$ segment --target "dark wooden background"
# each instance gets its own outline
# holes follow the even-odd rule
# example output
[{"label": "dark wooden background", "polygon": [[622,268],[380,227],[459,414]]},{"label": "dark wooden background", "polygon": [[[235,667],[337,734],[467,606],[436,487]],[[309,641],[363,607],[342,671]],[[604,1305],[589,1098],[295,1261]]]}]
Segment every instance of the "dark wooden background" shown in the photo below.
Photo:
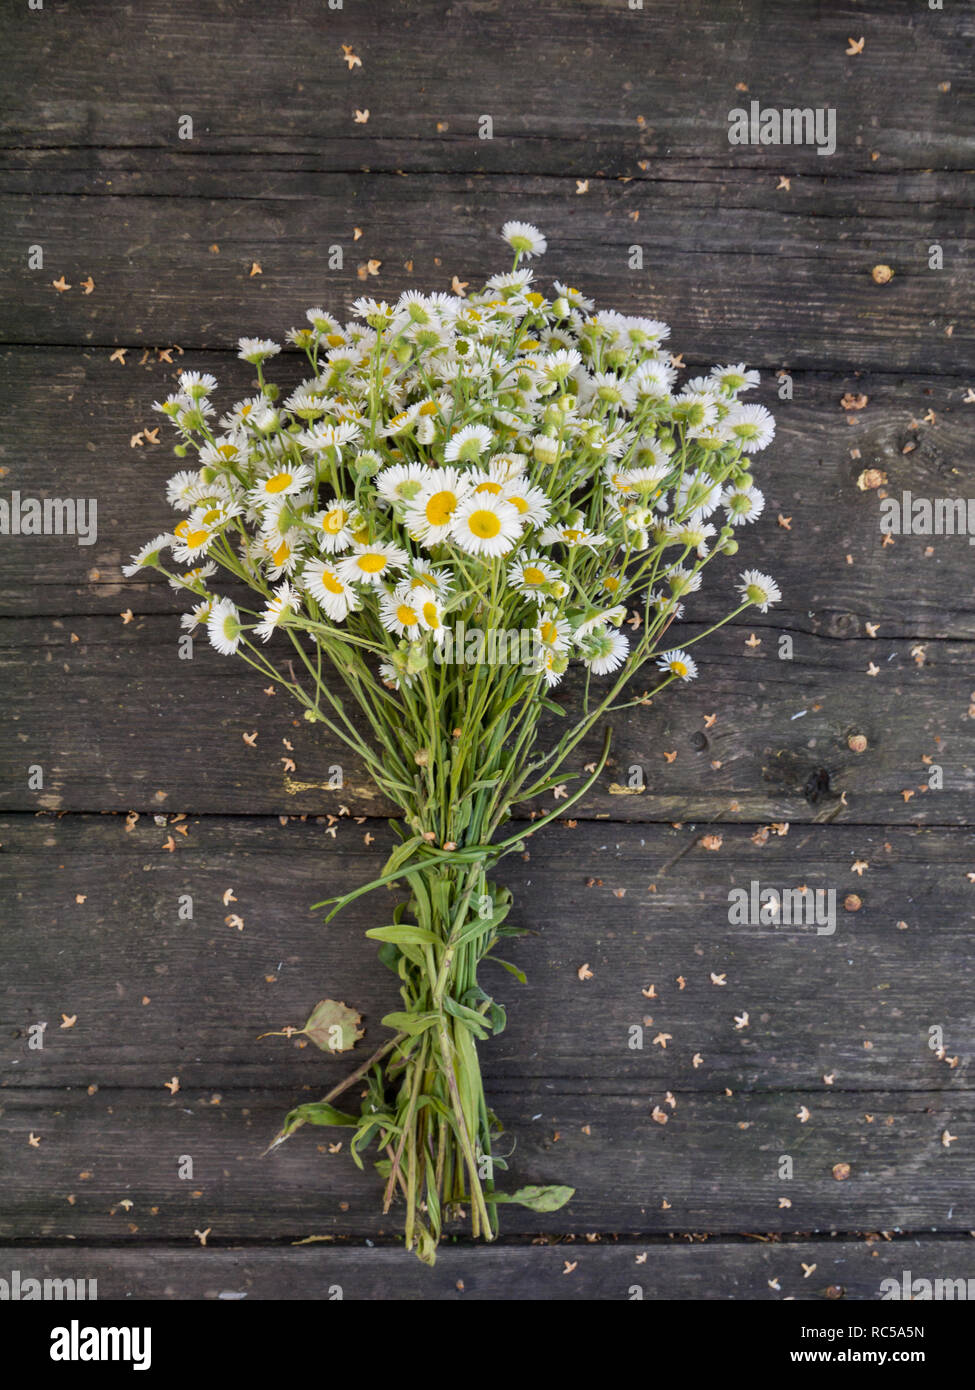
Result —
[{"label": "dark wooden background", "polygon": [[[3,686],[0,1270],[97,1277],[102,1297],[302,1297],[465,1298],[875,1298],[884,1275],[975,1276],[972,930],[975,913],[975,601],[965,537],[881,539],[878,491],[857,487],[864,469],[881,470],[889,492],[938,497],[973,493],[973,6],[756,0],[536,0],[536,4],[195,0],[7,3],[0,171],[2,495],[98,497],[98,540],[0,537]],[[602,304],[667,318],[689,368],[744,359],[760,368],[779,431],[759,470],[770,504],[740,557],[779,576],[783,605],[702,643],[698,684],[618,720],[613,763],[598,790],[505,867],[527,935],[513,949],[530,982],[491,981],[509,1005],[509,1031],[481,1049],[490,1097],[509,1126],[513,1182],[570,1182],[577,1197],[551,1217],[508,1208],[499,1245],[473,1249],[460,1235],[431,1274],[397,1247],[397,1220],[378,1216],[379,1185],[314,1130],[260,1157],[287,1107],[326,1091],[352,1063],[261,1032],[302,1022],[318,997],[346,998],[366,1015],[368,1048],[396,994],[363,935],[381,906],[366,896],[324,930],[307,904],[376,873],[390,843],[381,805],[352,765],[341,796],[324,789],[339,755],[245,670],[198,645],[192,661],[177,661],[178,609],[165,585],[123,581],[120,564],[167,519],[162,484],[175,465],[167,443],[133,442],[180,367],[210,369],[236,391],[249,379],[230,348],[239,333],[281,335],[313,303],[341,312],[367,286],[377,296],[477,279],[503,265],[497,229],[509,216],[536,221],[551,241],[538,273],[581,286]],[[727,890],[752,881],[836,889],[841,907],[833,937],[728,925]],[[834,106],[838,150],[728,145],[728,111],[755,98],[767,106]],[[724,611],[721,585],[690,605],[686,637]],[[643,795],[612,794],[634,763],[646,770]],[[778,400],[775,373],[791,374],[794,399]],[[43,1050],[28,1048],[29,1027],[46,1021]],[[630,246],[643,247],[644,271],[627,269]],[[926,790],[932,763],[943,768],[943,790]],[[631,1026],[645,1026],[643,1050],[627,1047]]]}]

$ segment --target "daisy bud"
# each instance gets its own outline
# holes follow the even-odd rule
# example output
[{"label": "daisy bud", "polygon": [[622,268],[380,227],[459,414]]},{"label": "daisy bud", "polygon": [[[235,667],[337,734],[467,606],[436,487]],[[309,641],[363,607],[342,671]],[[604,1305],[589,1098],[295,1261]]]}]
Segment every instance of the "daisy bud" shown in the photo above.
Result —
[{"label": "daisy bud", "polygon": [[557,461],[559,454],[559,447],[557,439],[547,435],[537,435],[533,441],[533,450],[536,460],[545,465],[552,465]]},{"label": "daisy bud", "polygon": [[187,446],[183,445],[177,445],[173,447],[173,452],[177,457],[182,458],[186,456],[188,451]]},{"label": "daisy bud", "polygon": [[737,541],[733,539],[727,539],[720,547],[721,551],[726,555],[731,556],[735,555],[738,551],[739,545]]},{"label": "daisy bud", "polygon": [[569,315],[570,307],[567,299],[563,296],[559,296],[554,302],[552,306],[552,311],[554,316],[559,319],[565,318]]}]

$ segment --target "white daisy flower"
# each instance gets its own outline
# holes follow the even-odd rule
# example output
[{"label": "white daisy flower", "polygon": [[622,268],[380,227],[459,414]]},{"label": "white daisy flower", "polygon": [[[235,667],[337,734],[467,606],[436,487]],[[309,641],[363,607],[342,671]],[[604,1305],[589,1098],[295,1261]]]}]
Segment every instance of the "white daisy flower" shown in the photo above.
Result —
[{"label": "white daisy flower", "polygon": [[255,505],[298,493],[309,486],[313,481],[313,475],[309,466],[289,464],[268,475],[258,479],[248,493],[248,500]]},{"label": "white daisy flower", "polygon": [[390,543],[378,542],[373,544],[356,543],[353,548],[354,553],[338,562],[336,566],[337,573],[347,582],[361,582],[372,585],[380,585],[393,571],[405,569],[409,562],[409,557],[405,551]]},{"label": "white daisy flower", "polygon": [[561,580],[561,569],[535,551],[530,551],[509,565],[507,573],[508,583],[520,593],[534,600],[537,604],[542,605],[554,597],[560,597],[565,587]]},{"label": "white daisy flower", "polygon": [[306,311],[306,318],[318,334],[327,334],[339,332],[339,324],[334,317],[321,308],[311,308]]},{"label": "white daisy flower", "polygon": [[700,571],[692,571],[680,566],[675,566],[665,577],[673,597],[685,596],[700,589],[702,582],[702,576]]},{"label": "white daisy flower", "polygon": [[470,494],[458,507],[450,529],[451,538],[466,552],[485,557],[505,556],[521,535],[521,524],[518,511],[512,504],[497,496],[487,494]]},{"label": "white daisy flower", "polygon": [[738,364],[720,367],[716,365],[709,374],[710,379],[724,394],[733,395],[743,390],[753,389],[760,384],[760,373],[755,370],[749,370],[743,362]]},{"label": "white daisy flower", "polygon": [[747,488],[732,488],[723,493],[720,500],[722,506],[726,508],[729,523],[734,526],[748,523],[757,519],[763,512],[765,505],[765,497],[761,490],[752,486]]},{"label": "white daisy flower", "polygon": [[442,566],[423,566],[415,563],[404,583],[412,588],[426,588],[432,590],[435,595],[442,600],[446,599],[450,592],[452,575],[449,568]]},{"label": "white daisy flower", "polygon": [[661,360],[649,360],[641,363],[630,378],[629,382],[638,400],[663,401],[668,399],[677,376],[677,370]]},{"label": "white daisy flower", "polygon": [[406,522],[411,534],[415,536],[428,548],[447,539],[453,519],[459,506],[469,491],[469,484],[459,471],[453,468],[445,467],[432,470],[430,478],[422,487],[414,502],[407,507]]},{"label": "white daisy flower", "polygon": [[762,450],[772,441],[775,433],[774,418],[764,406],[753,404],[736,404],[727,416],[725,423],[732,436],[750,453]]},{"label": "white daisy flower", "polygon": [[429,586],[409,586],[410,602],[418,608],[420,620],[424,629],[432,633],[435,641],[441,642],[446,634],[443,609],[437,592]]},{"label": "white daisy flower", "polygon": [[434,470],[423,464],[411,463],[394,465],[380,472],[376,478],[376,487],[380,496],[391,503],[398,501],[409,504],[415,500],[424,486],[434,478]]},{"label": "white daisy flower", "polygon": [[568,667],[569,661],[565,653],[551,647],[542,647],[539,654],[536,669],[541,671],[543,675],[548,688],[553,688],[558,685]]},{"label": "white daisy flower", "polygon": [[253,630],[265,643],[269,640],[276,628],[289,612],[297,612],[301,601],[300,595],[286,580],[275,588],[271,599],[267,601],[261,620]]},{"label": "white daisy flower", "polygon": [[379,610],[380,622],[385,630],[412,641],[420,637],[421,627],[421,620],[418,601],[414,598],[414,592],[408,588],[399,587],[392,594],[384,592],[379,595]]},{"label": "white daisy flower", "polygon": [[357,439],[361,433],[360,425],[352,421],[344,421],[337,423],[319,422],[310,429],[302,432],[298,437],[302,446],[312,452],[319,453],[331,448],[340,447]]},{"label": "white daisy flower", "polygon": [[210,528],[202,523],[198,512],[194,511],[174,528],[174,541],[172,547],[173,556],[180,564],[187,564],[205,553],[212,542],[214,533]]},{"label": "white daisy flower", "polygon": [[770,577],[753,569],[741,573],[741,584],[736,586],[746,601],[758,607],[761,613],[767,612],[769,607],[779,602],[782,596],[778,584]]},{"label": "white daisy flower", "polygon": [[217,572],[217,565],[212,562],[207,562],[179,575],[172,576],[166,581],[174,590],[190,589],[199,589],[205,580]]},{"label": "white daisy flower", "polygon": [[608,674],[617,670],[626,659],[629,652],[629,643],[626,635],[618,630],[601,629],[594,632],[587,638],[584,662],[591,672],[596,675]]},{"label": "white daisy flower", "polygon": [[558,297],[566,300],[571,307],[581,312],[591,312],[594,307],[594,301],[583,296],[577,288],[567,286],[558,280],[554,280],[553,287]]},{"label": "white daisy flower", "polygon": [[189,511],[199,502],[207,486],[204,482],[199,470],[183,470],[172,476],[168,481],[166,487],[167,502],[176,510]]},{"label": "white daisy flower", "polygon": [[284,534],[263,538],[260,544],[258,554],[266,566],[269,578],[275,581],[283,577],[294,573],[300,561],[300,536],[294,527]]},{"label": "white daisy flower", "polygon": [[569,648],[573,637],[571,625],[567,619],[563,618],[552,612],[548,611],[539,616],[538,624],[534,630],[534,635],[541,646],[555,651],[565,653]]},{"label": "white daisy flower", "polygon": [[354,589],[339,576],[332,564],[317,559],[306,562],[299,581],[333,622],[342,622],[350,612],[358,610],[360,603]]},{"label": "white daisy flower", "polygon": [[474,463],[489,449],[493,441],[493,434],[485,425],[467,425],[457,431],[448,441],[444,450],[444,458],[447,463],[455,462]]},{"label": "white daisy flower", "polygon": [[160,533],[140,548],[132,557],[130,563],[122,567],[122,572],[125,577],[133,577],[140,569],[157,566],[162,551],[172,545],[175,539],[173,535],[168,533]]},{"label": "white daisy flower", "polygon": [[636,393],[632,384],[627,380],[613,373],[600,371],[592,374],[587,384],[587,393],[601,402],[629,412],[636,408]]},{"label": "white daisy flower", "polygon": [[200,400],[210,395],[218,386],[217,379],[210,374],[203,374],[193,371],[181,372],[179,379],[179,384],[182,391],[193,400]]},{"label": "white daisy flower", "polygon": [[228,598],[219,598],[212,603],[207,620],[208,637],[212,646],[223,655],[231,655],[235,653],[239,645],[242,629],[237,608]]},{"label": "white daisy flower", "polygon": [[193,632],[200,623],[206,623],[211,611],[214,600],[210,598],[197,605],[188,612],[181,615],[180,622],[182,629],[188,632]]},{"label": "white daisy flower", "polygon": [[513,482],[505,485],[501,494],[502,498],[515,508],[523,525],[533,527],[543,527],[549,517],[550,509],[549,499],[542,489],[529,485],[526,478],[525,483]]},{"label": "white daisy flower", "polygon": [[346,499],[338,498],[329,502],[326,507],[310,518],[310,523],[315,529],[319,546],[322,551],[332,554],[348,549],[353,542],[355,525],[354,503]]},{"label": "white daisy flower", "polygon": [[543,234],[532,224],[519,221],[508,221],[502,227],[501,236],[517,254],[532,257],[544,254],[547,249],[547,241]]},{"label": "white daisy flower", "polygon": [[660,655],[657,661],[658,668],[662,671],[685,682],[692,680],[697,676],[698,670],[695,662],[683,649],[675,649]]},{"label": "white daisy flower", "polygon": [[609,626],[619,627],[626,615],[625,605],[616,605],[608,609],[596,610],[576,624],[573,633],[575,640],[580,641],[599,629]]},{"label": "white daisy flower", "polygon": [[564,544],[570,548],[583,547],[594,549],[605,543],[607,539],[605,535],[591,531],[585,526],[583,517],[579,514],[567,522],[547,527],[541,534],[539,538],[541,544],[546,545]]},{"label": "white daisy flower", "polygon": [[242,337],[238,341],[238,357],[254,366],[267,359],[280,353],[281,349],[279,345],[268,339],[259,339]]}]

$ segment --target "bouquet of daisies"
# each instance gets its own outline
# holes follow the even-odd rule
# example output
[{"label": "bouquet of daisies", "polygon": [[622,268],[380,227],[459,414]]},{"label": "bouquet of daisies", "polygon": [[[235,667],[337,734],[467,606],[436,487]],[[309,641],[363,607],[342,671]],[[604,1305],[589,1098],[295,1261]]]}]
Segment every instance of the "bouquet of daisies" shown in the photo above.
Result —
[{"label": "bouquet of daisies", "polygon": [[[751,456],[770,444],[775,424],[765,408],[739,400],[759,379],[743,365],[722,366],[677,386],[664,323],[604,310],[559,281],[545,294],[521,263],[546,251],[545,239],[529,224],[508,222],[501,233],[514,252],[514,266],[468,296],[408,291],[393,304],[360,297],[345,324],[316,307],[286,341],[307,358],[309,376],[285,398],[264,371],[281,346],[265,339],[240,339],[239,356],[256,369],[256,394],[218,415],[213,377],[187,371],[159,409],[178,431],[177,456],[196,458],[167,485],[179,522],[142,548],[124,572],[158,569],[190,599],[184,628],[203,626],[217,652],[238,657],[291,692],[308,719],[354,752],[398,811],[396,848],[374,883],[322,903],[331,919],[350,899],[379,886],[401,890],[387,923],[367,932],[400,982],[402,1009],[383,1018],[390,1039],[323,1101],[292,1110],[279,1139],[306,1123],[349,1126],[355,1162],[374,1144],[385,1185],[384,1211],[402,1197],[407,1245],[432,1263],[446,1218],[466,1208],[474,1236],[493,1237],[502,1200],[551,1211],[571,1196],[571,1188],[495,1189],[503,1159],[491,1153],[501,1126],[485,1101],[476,1045],[505,1026],[505,1010],[488,994],[478,968],[487,960],[520,977],[496,949],[510,935],[511,895],[492,878],[498,862],[585,792],[605,763],[609,741],[587,778],[571,767],[573,751],[602,717],[697,675],[694,657],[664,640],[715,555],[736,553],[738,528],[760,516],[765,500],[753,481]],[[539,741],[540,720],[569,713],[551,697],[572,663],[583,668],[579,696],[560,737]],[[726,622],[752,604],[763,612],[781,596],[772,578],[745,570]],[[554,790],[559,798],[551,811],[504,832],[515,808]],[[650,663],[657,683],[633,699],[622,698],[628,680]],[[357,1115],[332,1104],[355,1081],[363,1090]]]}]

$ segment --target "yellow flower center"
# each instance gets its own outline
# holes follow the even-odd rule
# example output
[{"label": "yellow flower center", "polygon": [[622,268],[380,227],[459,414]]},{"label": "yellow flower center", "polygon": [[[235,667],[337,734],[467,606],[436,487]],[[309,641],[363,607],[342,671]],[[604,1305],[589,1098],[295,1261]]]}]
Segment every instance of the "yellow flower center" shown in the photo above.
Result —
[{"label": "yellow flower center", "polygon": [[338,508],[327,513],[323,520],[323,529],[331,534],[337,534],[343,527],[347,519],[347,514],[344,509]]},{"label": "yellow flower center", "polygon": [[423,404],[419,410],[419,414],[425,416],[430,416],[436,414],[438,410],[437,402],[429,401]]},{"label": "yellow flower center", "polygon": [[373,574],[381,572],[385,567],[387,563],[387,557],[380,553],[373,552],[361,555],[357,558],[357,565],[364,573]]},{"label": "yellow flower center", "polygon": [[436,604],[432,601],[428,600],[423,605],[423,617],[428,626],[433,629],[439,627],[439,616]]},{"label": "yellow flower center", "polygon": [[686,676],[688,672],[688,667],[683,661],[675,660],[670,663],[670,669],[672,673],[680,677]]},{"label": "yellow flower center", "polygon": [[467,520],[468,527],[473,534],[481,539],[493,539],[501,532],[501,522],[496,513],[485,509],[479,509],[471,513]]},{"label": "yellow flower center", "polygon": [[187,547],[192,548],[200,545],[208,539],[209,533],[205,530],[199,530],[187,531],[182,536]]},{"label": "yellow flower center", "polygon": [[272,557],[275,565],[280,566],[288,559],[291,553],[290,547],[286,541],[282,541]]},{"label": "yellow flower center", "polygon": [[293,475],[289,472],[285,471],[276,474],[266,480],[265,487],[265,491],[272,494],[276,494],[285,490],[293,482]]},{"label": "yellow flower center", "polygon": [[398,622],[404,626],[415,626],[418,622],[418,616],[415,610],[407,604],[401,602],[396,609],[396,615]]},{"label": "yellow flower center", "polygon": [[432,495],[428,500],[425,507],[426,520],[433,526],[441,526],[448,523],[457,505],[457,497],[452,491],[441,491]]},{"label": "yellow flower center", "polygon": [[557,640],[558,634],[557,624],[553,622],[543,622],[540,627],[540,633],[543,643],[547,645],[552,645]]},{"label": "yellow flower center", "polygon": [[323,571],[321,578],[322,587],[330,593],[338,595],[343,593],[344,587],[340,580],[328,571]]},{"label": "yellow flower center", "polygon": [[526,500],[522,498],[514,496],[509,496],[508,500],[522,516],[529,511],[529,506]]},{"label": "yellow flower center", "polygon": [[525,566],[523,573],[523,582],[530,585],[540,585],[546,583],[546,576],[544,572],[536,566]]},{"label": "yellow flower center", "polygon": [[487,492],[498,496],[502,490],[501,484],[493,480],[489,480],[479,484],[475,489],[475,493],[482,493]]}]

